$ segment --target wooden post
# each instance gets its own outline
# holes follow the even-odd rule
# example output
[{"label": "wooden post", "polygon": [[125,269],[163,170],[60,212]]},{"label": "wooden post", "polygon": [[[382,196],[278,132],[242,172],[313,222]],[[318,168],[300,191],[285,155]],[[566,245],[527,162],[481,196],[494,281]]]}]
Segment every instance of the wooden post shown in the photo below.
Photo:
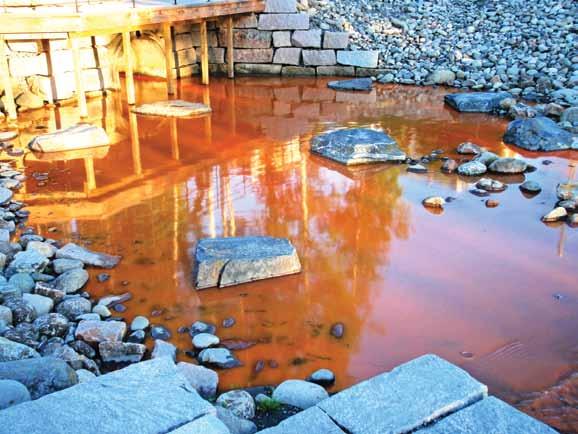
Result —
[{"label": "wooden post", "polygon": [[78,103],[79,111],[80,118],[84,118],[88,117],[87,104],[82,75],[82,67],[80,59],[79,39],[74,36],[69,36],[68,42],[69,46],[72,51],[73,62],[74,68],[74,72],[76,95]]},{"label": "wooden post", "polygon": [[4,88],[6,108],[9,120],[16,120],[17,118],[16,106],[12,89],[12,85],[10,75],[8,64],[8,54],[4,38],[0,36],[0,75],[2,79],[2,84]]},{"label": "wooden post", "polygon": [[201,53],[201,68],[202,84],[209,85],[209,78],[208,45],[207,24],[205,20],[200,23],[200,31]]},{"label": "wooden post", "polygon": [[227,38],[227,58],[228,78],[234,78],[234,40],[233,19],[232,15],[226,18]]},{"label": "wooden post", "polygon": [[168,94],[172,96],[175,92],[174,79],[173,63],[174,65],[174,56],[172,39],[171,28],[171,23],[163,23],[162,27],[165,50],[165,62],[167,82],[167,86]]},{"label": "wooden post", "polygon": [[133,72],[133,56],[130,36],[130,32],[122,32],[123,51],[125,60],[125,72],[127,103],[130,105],[134,105],[136,100],[135,95],[135,90]]},{"label": "wooden post", "polygon": [[96,183],[94,167],[94,162],[93,157],[85,157],[84,161],[86,176],[86,185],[85,183],[86,191],[89,193],[95,189],[96,189]]}]

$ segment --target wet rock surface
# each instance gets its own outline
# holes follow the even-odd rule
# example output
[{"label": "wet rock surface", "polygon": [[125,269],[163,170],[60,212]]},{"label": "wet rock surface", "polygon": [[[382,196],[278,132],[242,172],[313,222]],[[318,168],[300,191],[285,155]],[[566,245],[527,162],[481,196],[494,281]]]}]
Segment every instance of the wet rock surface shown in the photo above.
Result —
[{"label": "wet rock surface", "polygon": [[578,137],[563,129],[552,120],[545,117],[534,117],[536,118],[514,120],[508,126],[503,138],[504,142],[515,145],[527,150],[534,151],[556,151],[573,149],[574,150],[578,149]]},{"label": "wet rock surface", "polygon": [[317,384],[301,380],[286,380],[274,389],[272,398],[282,403],[303,409],[306,409],[315,405],[325,399],[329,396],[325,389]]},{"label": "wet rock surface", "polygon": [[444,98],[444,102],[460,112],[475,112],[486,113],[497,112],[500,108],[500,103],[504,100],[512,97],[512,95],[506,92],[476,92],[472,93],[458,93],[446,95]]},{"label": "wet rock surface", "polygon": [[373,80],[370,78],[359,78],[357,79],[345,80],[331,81],[328,83],[328,87],[335,90],[358,91],[371,91],[373,88]]},{"label": "wet rock surface", "polygon": [[346,165],[352,165],[401,161],[405,161],[406,155],[400,149],[394,139],[380,131],[362,128],[353,128],[334,131],[316,136],[311,140],[311,151],[322,156]]},{"label": "wet rock surface", "polygon": [[274,277],[297,273],[301,271],[301,265],[295,249],[287,239],[268,237],[240,237],[203,239],[198,242],[195,254],[195,286],[199,289],[217,286],[224,287]]},{"label": "wet rock surface", "polygon": [[65,129],[60,130],[50,133],[38,136],[31,141],[28,146],[32,150],[38,152],[57,152],[104,146],[109,145],[110,141],[106,132],[103,128],[87,124],[77,124]]},{"label": "wet rock surface", "polygon": [[169,117],[192,117],[207,114],[211,112],[211,108],[204,104],[191,102],[180,100],[171,100],[167,101],[162,101],[140,105],[132,109],[133,112],[142,115]]}]

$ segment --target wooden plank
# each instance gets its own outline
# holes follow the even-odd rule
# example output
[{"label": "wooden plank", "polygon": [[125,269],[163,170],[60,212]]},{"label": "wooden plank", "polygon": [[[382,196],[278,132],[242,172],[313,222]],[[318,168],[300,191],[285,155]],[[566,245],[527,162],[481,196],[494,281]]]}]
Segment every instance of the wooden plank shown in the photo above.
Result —
[{"label": "wooden plank", "polygon": [[69,48],[70,48],[72,52],[74,70],[75,88],[76,95],[79,111],[79,115],[82,119],[88,117],[88,114],[86,98],[82,76],[82,67],[80,59],[80,54],[79,41],[77,37],[72,37],[68,39]]},{"label": "wooden plank", "polygon": [[126,92],[127,103],[130,105],[134,105],[136,100],[135,95],[135,91],[133,71],[133,56],[130,36],[130,32],[124,31],[122,35],[123,50],[125,62],[125,70]]},{"label": "wooden plank", "polygon": [[233,17],[229,15],[226,19],[227,43],[227,66],[228,78],[234,78],[234,52]]},{"label": "wooden plank", "polygon": [[2,80],[2,84],[4,88],[6,108],[8,119],[13,120],[17,120],[16,104],[14,98],[8,64],[8,52],[6,46],[5,40],[2,38],[0,38],[0,75]]},{"label": "wooden plank", "polygon": [[174,65],[174,56],[172,39],[171,24],[169,23],[163,23],[162,28],[164,42],[165,54],[165,63],[167,82],[167,90],[169,95],[173,95],[175,93],[174,78],[173,63]]},{"label": "wooden plank", "polygon": [[0,14],[0,34],[64,33],[76,33],[90,35],[99,34],[99,32],[110,33],[120,32],[122,28],[126,31],[133,31],[148,25],[161,24],[167,22],[174,23],[188,21],[201,20],[232,15],[263,11],[265,7],[265,0],[226,0],[222,1],[213,1],[199,4],[128,8],[120,10],[103,7],[96,11],[94,10],[80,13],[46,12],[35,12]]},{"label": "wooden plank", "polygon": [[201,61],[201,80],[202,84],[209,85],[209,73],[208,50],[208,41],[207,28],[206,21],[202,21],[200,25]]}]

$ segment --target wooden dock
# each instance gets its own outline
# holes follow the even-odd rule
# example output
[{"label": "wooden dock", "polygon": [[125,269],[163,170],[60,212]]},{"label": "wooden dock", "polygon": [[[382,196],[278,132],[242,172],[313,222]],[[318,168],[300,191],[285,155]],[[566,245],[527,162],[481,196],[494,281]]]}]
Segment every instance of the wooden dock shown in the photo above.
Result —
[{"label": "wooden dock", "polygon": [[73,57],[76,94],[80,117],[87,117],[86,95],[83,87],[79,37],[122,34],[123,45],[126,67],[126,80],[127,102],[131,105],[135,103],[135,93],[132,67],[131,32],[150,29],[161,29],[165,45],[167,85],[169,96],[175,93],[173,56],[168,54],[173,52],[172,26],[176,24],[188,23],[200,25],[201,61],[201,82],[208,85],[209,77],[207,22],[219,21],[224,24],[227,34],[227,46],[228,76],[232,79],[234,75],[233,54],[233,18],[237,15],[263,11],[265,7],[265,0],[213,0],[209,1],[179,0],[179,4],[160,0],[134,0],[133,2],[79,3],[67,3],[59,5],[40,7],[36,10],[20,7],[7,7],[8,2],[4,2],[4,11],[0,15],[0,74],[5,91],[8,119],[16,119],[17,115],[8,66],[8,53],[5,40],[18,40],[67,39]]}]

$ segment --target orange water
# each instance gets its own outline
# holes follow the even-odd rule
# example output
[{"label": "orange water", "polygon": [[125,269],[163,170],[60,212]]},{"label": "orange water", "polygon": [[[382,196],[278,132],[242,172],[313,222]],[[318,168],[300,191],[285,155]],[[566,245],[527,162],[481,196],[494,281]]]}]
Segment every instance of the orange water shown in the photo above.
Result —
[{"label": "orange water", "polygon": [[[500,118],[474,114],[459,114],[443,106],[444,90],[403,87],[381,87],[369,94],[336,93],[326,88],[326,80],[253,78],[215,81],[205,90],[194,80],[179,83],[179,97],[192,101],[210,101],[214,111],[210,117],[178,121],[130,116],[119,94],[89,101],[92,121],[105,127],[118,143],[104,149],[40,159],[28,156],[24,164],[29,177],[22,195],[32,213],[30,224],[46,235],[48,228],[57,228],[54,238],[89,243],[92,248],[122,254],[124,258],[106,284],[92,280],[87,289],[95,296],[130,291],[133,295],[124,318],[130,321],[138,313],[173,330],[172,341],[183,350],[191,349],[190,337],[175,330],[198,319],[219,324],[228,316],[237,319],[235,327],[217,330],[220,337],[260,341],[255,347],[235,352],[245,366],[220,373],[222,388],[278,383],[286,378],[303,377],[324,366],[337,373],[336,391],[425,353],[435,353],[459,365],[490,386],[490,392],[515,404],[548,389],[578,369],[578,231],[563,224],[546,226],[539,218],[555,204],[555,185],[575,176],[570,164],[578,155],[567,152],[556,155],[524,154],[539,170],[525,177],[541,182],[544,192],[530,200],[517,189],[524,176],[499,178],[511,185],[506,192],[494,195],[501,205],[493,210],[467,191],[475,180],[440,173],[438,163],[425,175],[407,173],[403,164],[347,168],[308,153],[311,136],[338,126],[384,128],[411,156],[420,156],[439,148],[451,155],[461,141],[473,141],[503,156],[516,156],[519,151],[500,142],[507,123]],[[297,248],[304,268],[301,274],[222,289],[195,291],[191,283],[192,266],[191,252],[198,238],[263,234],[289,238]],[[67,126],[76,121],[74,106],[28,114],[22,126],[22,144],[41,127]],[[578,429],[578,419],[566,400],[537,415],[567,431]],[[164,98],[165,86],[162,82],[138,81],[138,102],[148,102]],[[432,194],[457,198],[439,215],[422,208],[421,199]],[[328,335],[332,322],[343,321],[346,335],[339,341]],[[254,373],[255,362],[274,359],[280,366]],[[50,172],[48,185],[38,187],[32,172]],[[151,318],[151,311],[163,309],[162,315]],[[471,359],[459,354],[463,351],[474,353]]]}]

